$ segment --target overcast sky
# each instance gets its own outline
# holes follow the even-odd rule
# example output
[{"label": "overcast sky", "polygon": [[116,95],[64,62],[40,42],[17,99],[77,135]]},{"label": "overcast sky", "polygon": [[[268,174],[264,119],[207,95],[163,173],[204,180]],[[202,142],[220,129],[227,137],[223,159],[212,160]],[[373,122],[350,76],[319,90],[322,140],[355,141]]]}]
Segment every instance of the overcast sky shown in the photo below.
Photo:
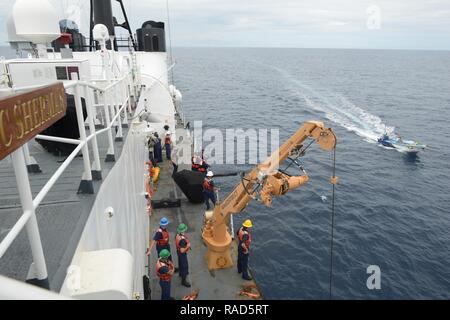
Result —
[{"label": "overcast sky", "polygon": [[[450,50],[450,0],[284,0],[169,0],[172,40],[173,46],[225,46],[270,47],[328,48],[423,49]],[[137,29],[145,20],[167,21],[166,0],[123,0],[130,17],[132,28]],[[89,12],[89,0],[50,0],[61,15],[75,17],[83,31],[87,32]],[[1,9],[0,18],[2,22],[0,30],[0,40],[3,44],[7,40],[5,22],[15,0],[0,0]],[[113,0],[116,16],[122,22],[118,3]],[[77,13],[76,7],[81,7],[81,14]]]}]

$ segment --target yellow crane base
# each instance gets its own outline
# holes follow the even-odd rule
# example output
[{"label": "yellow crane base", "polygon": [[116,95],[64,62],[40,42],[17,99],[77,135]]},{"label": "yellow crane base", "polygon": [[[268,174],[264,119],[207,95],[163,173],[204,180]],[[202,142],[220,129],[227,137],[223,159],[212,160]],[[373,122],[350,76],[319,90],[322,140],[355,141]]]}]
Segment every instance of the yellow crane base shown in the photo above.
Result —
[{"label": "yellow crane base", "polygon": [[213,251],[208,248],[207,252],[206,252],[205,256],[207,263],[208,268],[210,271],[213,270],[224,269],[233,267],[234,264],[232,259],[230,250],[230,246],[228,246],[228,247],[224,249],[225,250],[221,252]]},{"label": "yellow crane base", "polygon": [[205,255],[206,260],[207,264],[209,270],[213,270],[229,268],[233,266],[233,262],[231,254],[231,246],[232,240],[230,234],[227,232],[221,233],[222,236],[220,240],[214,237],[210,229],[207,227],[203,229],[202,237],[204,241],[207,246],[207,251]]}]

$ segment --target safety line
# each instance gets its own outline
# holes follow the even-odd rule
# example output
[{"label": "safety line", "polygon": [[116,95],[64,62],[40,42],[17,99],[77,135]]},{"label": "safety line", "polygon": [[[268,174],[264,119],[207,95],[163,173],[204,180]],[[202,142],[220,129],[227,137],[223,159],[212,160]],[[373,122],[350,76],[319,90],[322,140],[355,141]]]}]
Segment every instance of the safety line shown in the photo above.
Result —
[{"label": "safety line", "polygon": [[[331,301],[332,299],[332,294],[333,272],[333,260],[334,238],[334,234],[335,212],[335,183],[333,183],[332,198],[332,207],[331,236],[330,263],[330,274],[329,293],[329,297]],[[336,170],[336,147],[334,148],[333,159],[333,178],[335,178]]]}]

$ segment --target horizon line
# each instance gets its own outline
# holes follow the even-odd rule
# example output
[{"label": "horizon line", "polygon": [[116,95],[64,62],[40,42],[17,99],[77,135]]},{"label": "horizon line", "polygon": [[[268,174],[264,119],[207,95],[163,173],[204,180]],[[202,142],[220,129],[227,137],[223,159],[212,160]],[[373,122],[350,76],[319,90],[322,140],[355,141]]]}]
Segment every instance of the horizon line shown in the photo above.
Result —
[{"label": "horizon line", "polygon": [[450,51],[450,48],[438,48],[434,49],[422,48],[379,48],[349,47],[301,47],[285,46],[287,47],[279,46],[220,46],[190,46],[178,45],[173,47],[174,49],[179,48],[197,48],[201,49],[216,48],[221,48],[252,49],[290,49],[323,50],[375,50],[396,51]]},{"label": "horizon line", "polygon": [[[388,51],[434,51],[445,52],[450,51],[450,48],[392,48],[375,48],[353,47],[305,47],[283,46],[243,46],[235,45],[237,46],[229,45],[216,46],[204,45],[189,46],[183,45],[172,46],[173,49],[181,48],[202,49],[293,49],[316,50],[361,50]],[[7,48],[16,51],[6,44],[0,44],[0,48]],[[169,52],[169,50],[166,51]]]}]

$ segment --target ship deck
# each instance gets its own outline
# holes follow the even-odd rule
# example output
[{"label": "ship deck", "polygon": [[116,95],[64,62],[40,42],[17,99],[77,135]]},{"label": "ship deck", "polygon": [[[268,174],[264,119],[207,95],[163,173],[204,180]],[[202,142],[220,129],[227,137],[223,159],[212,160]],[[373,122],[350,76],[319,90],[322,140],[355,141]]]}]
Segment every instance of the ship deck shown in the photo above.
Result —
[{"label": "ship deck", "polygon": [[[94,194],[77,194],[83,170],[83,159],[81,154],[75,158],[67,169],[53,187],[37,209],[36,214],[46,262],[51,291],[59,292],[72,259],[100,186],[114,165],[114,162],[105,162],[108,144],[107,135],[103,134],[98,137],[98,142],[102,171],[103,181],[93,181],[94,189]],[[12,163],[9,156],[0,162],[0,240],[4,238],[12,226],[16,223],[23,211],[22,210]],[[30,246],[25,230],[23,230],[0,260],[0,274],[18,280],[25,281],[32,262]],[[31,140],[29,144],[30,154],[38,163],[42,173],[28,173],[33,197],[35,197],[66,157],[53,155],[44,150],[35,140]],[[120,157],[124,143],[125,142],[114,142],[116,160]],[[124,141],[126,140],[128,129],[124,128],[123,133]],[[86,129],[88,136],[90,130]],[[91,152],[91,161],[93,156]]]},{"label": "ship deck", "polygon": [[[188,226],[188,230],[187,234],[191,242],[192,250],[188,253],[189,269],[189,275],[188,279],[191,284],[191,288],[187,288],[181,285],[181,279],[176,272],[172,278],[171,291],[171,295],[177,300],[198,291],[198,299],[203,300],[223,300],[248,299],[248,297],[238,295],[245,285],[257,285],[252,281],[245,281],[237,271],[236,267],[221,270],[209,271],[206,264],[205,254],[207,249],[201,237],[201,231],[205,209],[205,204],[192,204],[187,199],[171,177],[172,171],[172,165],[170,161],[164,159],[164,162],[159,164],[161,169],[160,178],[155,187],[156,191],[153,200],[156,201],[166,199],[180,199],[181,206],[176,208],[170,208],[154,209],[150,221],[151,230],[150,231],[151,237],[159,226],[159,220],[163,217],[167,217],[170,222],[168,229],[170,235],[171,249],[175,267],[179,266],[174,241],[177,227],[179,223],[184,223]],[[150,274],[152,295],[152,299],[157,300],[161,299],[161,292],[158,279],[155,273],[156,255],[156,249],[154,248],[150,256]],[[236,244],[233,240],[232,247],[232,256],[235,263],[237,256]],[[185,165],[180,165],[179,170],[190,169]]]}]

